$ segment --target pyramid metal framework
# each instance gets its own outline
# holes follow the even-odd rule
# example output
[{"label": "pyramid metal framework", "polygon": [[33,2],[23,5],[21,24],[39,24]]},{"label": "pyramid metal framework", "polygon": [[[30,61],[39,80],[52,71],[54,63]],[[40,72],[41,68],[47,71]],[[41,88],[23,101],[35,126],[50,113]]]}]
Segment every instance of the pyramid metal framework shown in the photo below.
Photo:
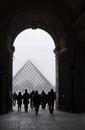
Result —
[{"label": "pyramid metal framework", "polygon": [[20,91],[23,93],[25,89],[27,89],[29,93],[33,90],[38,90],[39,94],[40,93],[44,90],[47,94],[48,92],[51,88],[55,90],[54,86],[46,79],[43,75],[35,66],[29,59],[24,66],[19,70],[13,78],[13,92],[19,93],[17,92]]}]

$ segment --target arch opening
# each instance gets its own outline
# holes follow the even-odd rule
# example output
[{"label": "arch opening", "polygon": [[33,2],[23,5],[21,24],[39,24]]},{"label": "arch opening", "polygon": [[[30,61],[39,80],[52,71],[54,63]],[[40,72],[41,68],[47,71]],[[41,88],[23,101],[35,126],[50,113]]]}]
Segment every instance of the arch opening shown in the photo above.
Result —
[{"label": "arch opening", "polygon": [[[45,31],[39,28],[35,29],[36,28],[29,29],[31,28],[24,30],[18,34],[14,41],[13,45],[15,46],[15,51],[13,61],[13,93],[16,92],[18,93],[20,90],[23,94],[24,92],[25,91],[23,90],[28,89],[29,94],[32,90],[38,90],[40,94],[43,90],[47,93],[48,93],[53,86],[54,92],[55,90],[55,85],[56,87],[55,78],[56,80],[55,71],[55,55],[53,51],[55,47],[55,44],[53,38]],[[24,84],[24,89],[23,87]]]},{"label": "arch opening", "polygon": [[[47,12],[42,12],[43,15],[41,16],[40,12],[34,11],[34,13],[32,12],[24,12],[16,16],[13,20],[9,28],[7,39],[7,47],[8,51],[12,54],[13,57],[13,53],[15,49],[13,45],[15,39],[21,31],[22,31],[28,28],[36,29],[37,28],[45,30],[47,32],[48,32],[53,39],[55,45],[55,49],[54,52],[57,56],[58,55],[58,51],[60,48],[64,48],[65,44],[64,45],[65,41],[65,36],[62,23],[60,21],[56,16]],[[58,57],[55,57],[55,63],[56,61],[55,66],[56,66],[55,71],[55,79],[57,98],[57,109],[58,107],[58,97],[59,91],[58,86],[59,88],[58,71],[59,71],[58,66]],[[51,19],[55,19],[54,21]],[[11,88],[11,85],[10,86]]]}]

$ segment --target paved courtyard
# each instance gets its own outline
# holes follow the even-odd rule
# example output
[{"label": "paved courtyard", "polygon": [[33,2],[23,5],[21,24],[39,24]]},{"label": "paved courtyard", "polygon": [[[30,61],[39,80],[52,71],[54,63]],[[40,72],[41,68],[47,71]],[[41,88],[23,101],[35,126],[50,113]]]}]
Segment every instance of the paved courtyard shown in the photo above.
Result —
[{"label": "paved courtyard", "polygon": [[68,113],[57,111],[55,110],[53,115],[48,112],[50,111],[46,110],[40,110],[38,115],[35,115],[35,112],[33,110],[29,110],[27,113],[22,110],[21,112],[18,112],[16,108],[15,111],[8,113],[9,114],[0,115],[0,130],[85,130],[85,113],[79,114],[80,113],[76,114]]}]

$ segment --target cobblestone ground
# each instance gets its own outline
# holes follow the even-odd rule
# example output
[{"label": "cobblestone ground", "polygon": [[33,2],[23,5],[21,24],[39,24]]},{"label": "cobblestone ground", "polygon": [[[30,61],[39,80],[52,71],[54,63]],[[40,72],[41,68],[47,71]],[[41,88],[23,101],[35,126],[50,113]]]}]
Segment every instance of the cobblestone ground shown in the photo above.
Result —
[{"label": "cobblestone ground", "polygon": [[68,113],[57,111],[55,110],[53,115],[50,114],[48,110],[40,110],[38,115],[35,115],[35,112],[33,110],[29,110],[27,113],[23,111],[19,112],[16,110],[13,112],[11,112],[7,114],[1,115],[0,116],[0,130],[85,130],[85,114],[76,114]]}]

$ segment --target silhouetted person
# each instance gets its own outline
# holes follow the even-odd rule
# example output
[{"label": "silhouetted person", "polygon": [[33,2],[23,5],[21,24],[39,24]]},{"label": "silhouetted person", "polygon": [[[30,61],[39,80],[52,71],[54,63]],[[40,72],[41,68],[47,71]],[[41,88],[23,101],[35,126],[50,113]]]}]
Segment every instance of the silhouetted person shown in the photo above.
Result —
[{"label": "silhouetted person", "polygon": [[45,109],[47,101],[47,96],[45,92],[43,91],[42,90],[41,97],[41,103],[42,109]]},{"label": "silhouetted person", "polygon": [[17,97],[17,95],[15,91],[13,94],[13,105],[16,105]]},{"label": "silhouetted person", "polygon": [[22,99],[22,95],[20,91],[19,94],[17,96],[17,101],[18,107],[18,111],[21,111]]},{"label": "silhouetted person", "polygon": [[52,88],[50,92],[48,92],[47,99],[49,108],[49,112],[52,113],[53,113],[54,109],[54,100],[56,99],[56,95],[54,91],[53,90]]},{"label": "silhouetted person", "polygon": [[30,94],[30,106],[32,110],[34,108],[33,99],[34,93],[34,89]]},{"label": "silhouetted person", "polygon": [[25,93],[23,95],[23,100],[24,108],[26,112],[28,111],[28,107],[30,95],[29,94],[27,91],[27,89],[25,89]]},{"label": "silhouetted person", "polygon": [[41,102],[41,98],[39,94],[38,95],[38,91],[35,91],[33,98],[34,108],[35,106],[35,110],[36,116],[38,114],[39,108]]}]

